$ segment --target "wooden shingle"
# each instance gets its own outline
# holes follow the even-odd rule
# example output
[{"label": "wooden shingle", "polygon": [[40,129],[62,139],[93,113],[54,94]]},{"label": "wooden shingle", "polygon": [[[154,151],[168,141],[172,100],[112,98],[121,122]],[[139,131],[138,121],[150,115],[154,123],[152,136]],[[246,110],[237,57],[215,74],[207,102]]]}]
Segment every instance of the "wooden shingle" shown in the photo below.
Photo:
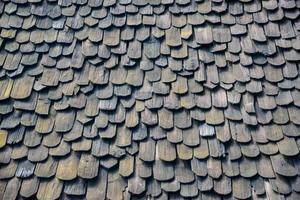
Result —
[{"label": "wooden shingle", "polygon": [[289,199],[299,199],[299,180],[297,176],[299,169],[299,107],[300,103],[299,54],[299,6],[297,1],[271,1],[245,0],[241,1],[141,0],[77,0],[60,0],[57,4],[42,0],[0,2],[1,17],[0,22],[0,143],[0,199],[146,199]]}]

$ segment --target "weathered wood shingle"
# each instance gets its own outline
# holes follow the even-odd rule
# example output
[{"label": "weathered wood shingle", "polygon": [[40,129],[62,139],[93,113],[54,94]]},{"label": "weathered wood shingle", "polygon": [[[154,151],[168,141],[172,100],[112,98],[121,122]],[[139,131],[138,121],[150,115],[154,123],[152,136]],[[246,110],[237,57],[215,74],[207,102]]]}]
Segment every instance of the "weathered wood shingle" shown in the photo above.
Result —
[{"label": "weathered wood shingle", "polygon": [[189,0],[162,1],[132,0],[61,0],[56,3],[44,0],[14,0],[0,2],[0,199],[146,199],[299,199],[299,131],[300,99],[299,58],[300,4],[294,0],[275,0],[271,1],[245,0],[236,1],[208,0],[203,1]]}]

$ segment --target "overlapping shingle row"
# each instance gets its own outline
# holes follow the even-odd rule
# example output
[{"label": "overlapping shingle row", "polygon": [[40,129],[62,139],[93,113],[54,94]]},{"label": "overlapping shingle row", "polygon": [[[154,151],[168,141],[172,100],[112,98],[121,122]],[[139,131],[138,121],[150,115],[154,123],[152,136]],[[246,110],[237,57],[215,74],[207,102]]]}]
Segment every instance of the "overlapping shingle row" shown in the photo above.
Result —
[{"label": "overlapping shingle row", "polygon": [[300,57],[300,1],[288,0],[245,0],[233,1],[211,0],[2,0],[0,5],[0,199],[21,199],[26,198],[49,199],[277,199],[300,199],[300,162],[299,157],[300,139],[300,79],[299,75]]}]

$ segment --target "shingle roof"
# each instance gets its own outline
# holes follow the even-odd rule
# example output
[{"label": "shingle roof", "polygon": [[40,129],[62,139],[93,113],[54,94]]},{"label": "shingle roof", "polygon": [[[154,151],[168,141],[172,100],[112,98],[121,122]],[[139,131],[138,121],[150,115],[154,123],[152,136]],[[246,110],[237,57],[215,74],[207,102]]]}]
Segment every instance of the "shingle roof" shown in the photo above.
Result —
[{"label": "shingle roof", "polygon": [[232,1],[212,0],[21,0],[1,0],[0,6],[0,198],[5,200],[29,198],[46,199],[246,199],[300,199],[300,75],[300,0],[236,0]]}]

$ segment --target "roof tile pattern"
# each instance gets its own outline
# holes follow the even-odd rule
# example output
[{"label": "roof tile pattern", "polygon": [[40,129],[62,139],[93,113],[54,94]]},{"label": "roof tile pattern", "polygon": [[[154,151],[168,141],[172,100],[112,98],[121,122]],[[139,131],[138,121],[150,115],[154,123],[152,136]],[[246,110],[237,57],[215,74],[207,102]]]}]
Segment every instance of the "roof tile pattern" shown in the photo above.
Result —
[{"label": "roof tile pattern", "polygon": [[300,72],[300,0],[245,0],[233,1],[209,0],[2,0],[0,6],[0,197],[5,200],[29,198],[46,199],[239,199],[300,199]]}]

